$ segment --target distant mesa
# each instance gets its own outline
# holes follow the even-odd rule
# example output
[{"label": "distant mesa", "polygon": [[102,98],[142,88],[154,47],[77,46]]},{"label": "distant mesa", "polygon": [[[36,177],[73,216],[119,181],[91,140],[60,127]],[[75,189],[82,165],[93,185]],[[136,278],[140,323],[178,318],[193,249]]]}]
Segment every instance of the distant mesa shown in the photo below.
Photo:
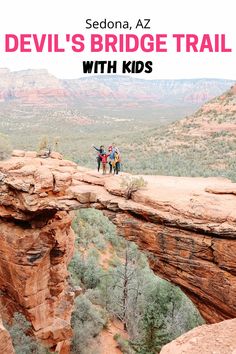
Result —
[{"label": "distant mesa", "polygon": [[6,102],[10,101],[28,105],[32,104],[44,105],[78,104],[82,107],[85,106],[103,107],[107,102],[113,107],[130,104],[137,101],[139,106],[146,105],[156,108],[160,105],[199,105],[216,96],[223,92],[234,83],[232,80],[216,79],[164,80],[148,80],[116,75],[102,75],[98,76],[84,77],[77,79],[59,79],[52,75],[45,69],[31,69],[12,72],[6,68],[0,68],[0,96],[1,102]]}]

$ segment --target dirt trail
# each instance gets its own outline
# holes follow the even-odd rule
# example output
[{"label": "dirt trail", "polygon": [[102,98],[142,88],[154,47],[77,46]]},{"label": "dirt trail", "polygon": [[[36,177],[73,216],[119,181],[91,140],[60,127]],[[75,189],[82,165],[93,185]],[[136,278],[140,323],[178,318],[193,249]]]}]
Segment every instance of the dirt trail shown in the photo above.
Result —
[{"label": "dirt trail", "polygon": [[122,323],[118,320],[114,320],[114,321],[109,323],[108,328],[103,330],[100,334],[99,337],[99,350],[101,354],[122,354],[122,351],[117,347],[117,343],[113,338],[116,333],[123,335],[121,336],[127,338],[127,332],[124,331],[122,327]]}]

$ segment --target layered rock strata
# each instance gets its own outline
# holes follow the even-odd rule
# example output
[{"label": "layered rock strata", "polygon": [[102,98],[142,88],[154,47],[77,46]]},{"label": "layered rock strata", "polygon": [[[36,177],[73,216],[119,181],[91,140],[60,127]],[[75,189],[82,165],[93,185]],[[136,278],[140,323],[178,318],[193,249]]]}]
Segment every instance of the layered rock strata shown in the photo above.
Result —
[{"label": "layered rock strata", "polygon": [[0,278],[1,300],[6,315],[11,316],[14,311],[22,311],[31,322],[35,335],[52,349],[62,353],[68,352],[71,334],[70,319],[73,303],[74,294],[68,283],[67,267],[73,253],[74,243],[74,234],[71,228],[73,210],[92,207],[102,210],[117,227],[119,234],[136,243],[140,249],[147,253],[151,267],[155,273],[179,286],[193,301],[207,322],[212,323],[231,318],[236,317],[236,264],[235,260],[236,242],[236,220],[235,197],[236,185],[226,179],[216,178],[196,178],[153,176],[144,176],[148,186],[132,194],[130,201],[125,198],[125,192],[121,185],[121,177],[103,176],[63,159],[59,154],[53,154],[51,158],[38,158],[34,152],[15,151],[11,160],[0,163]]}]

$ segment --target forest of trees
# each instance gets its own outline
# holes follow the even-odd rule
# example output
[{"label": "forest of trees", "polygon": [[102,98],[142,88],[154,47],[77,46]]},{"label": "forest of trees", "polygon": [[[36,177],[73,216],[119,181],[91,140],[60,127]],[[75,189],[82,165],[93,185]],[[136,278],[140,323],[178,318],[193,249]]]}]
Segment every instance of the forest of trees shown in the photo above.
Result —
[{"label": "forest of trees", "polygon": [[[72,320],[73,336],[71,350],[71,354],[104,354],[99,349],[99,344],[96,339],[103,329],[108,328],[110,321],[118,320],[127,336],[123,337],[119,331],[113,336],[123,354],[155,354],[159,352],[162,346],[187,331],[204,322],[195,307],[179,288],[166,281],[159,278],[150,270],[146,256],[138,250],[135,244],[127,241],[117,235],[115,226],[99,211],[91,209],[77,211],[73,226],[76,236],[75,252],[69,266],[70,278],[70,286],[75,287],[82,287],[82,293],[76,298]],[[31,337],[31,325],[21,313],[15,313],[12,324],[5,324],[11,336],[16,354],[46,354],[50,352]],[[107,255],[104,263],[104,254]]]},{"label": "forest of trees", "polygon": [[[122,322],[124,330],[128,332],[128,339],[118,334],[114,337],[123,353],[155,354],[159,352],[162,346],[178,336],[203,322],[197,310],[179,288],[157,277],[149,268],[146,256],[138,250],[136,245],[117,236],[115,226],[99,211],[90,209],[78,211],[73,226],[76,233],[76,251],[69,267],[72,286],[82,286],[83,294],[76,298],[75,310],[72,317],[72,324],[74,332],[73,343],[71,353],[92,354],[98,353],[97,349],[93,351],[94,338],[115,318]],[[103,262],[103,254],[109,247],[110,257],[104,266]]]}]

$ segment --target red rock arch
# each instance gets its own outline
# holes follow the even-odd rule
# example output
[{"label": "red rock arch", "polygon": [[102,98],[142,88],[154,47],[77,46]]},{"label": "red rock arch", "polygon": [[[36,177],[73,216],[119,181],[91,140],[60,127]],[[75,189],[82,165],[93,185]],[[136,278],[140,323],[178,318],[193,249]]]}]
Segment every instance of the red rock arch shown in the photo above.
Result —
[{"label": "red rock arch", "polygon": [[74,209],[93,207],[102,210],[117,227],[119,234],[136,243],[148,256],[151,268],[160,276],[180,286],[196,305],[207,322],[212,323],[236,316],[236,277],[235,256],[236,246],[235,239],[236,223],[235,198],[236,186],[226,179],[208,178],[189,178],[154,176],[145,177],[148,183],[146,188],[133,194],[132,200],[126,200],[118,177],[100,176],[92,171],[82,168],[71,162],[64,160],[58,155],[45,159],[37,158],[35,153],[16,152],[12,159],[0,164],[0,253],[0,278],[1,302],[9,315],[15,310],[22,310],[31,321],[37,337],[60,350],[68,347],[71,334],[70,319],[74,296],[67,282],[67,265],[73,254],[74,236],[71,226]]}]

